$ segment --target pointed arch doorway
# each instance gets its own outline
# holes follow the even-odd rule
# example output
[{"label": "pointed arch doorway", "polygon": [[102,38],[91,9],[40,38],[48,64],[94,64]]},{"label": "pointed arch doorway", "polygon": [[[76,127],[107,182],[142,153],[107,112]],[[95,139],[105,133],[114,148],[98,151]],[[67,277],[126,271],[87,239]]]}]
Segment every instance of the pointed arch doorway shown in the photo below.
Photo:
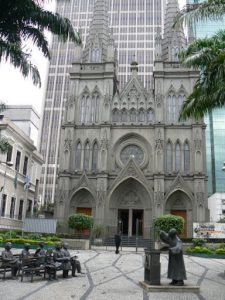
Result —
[{"label": "pointed arch doorway", "polygon": [[147,202],[150,203],[149,195],[148,192],[142,184],[137,180],[133,178],[129,178],[118,185],[111,195],[110,200],[110,205],[109,207],[112,215],[114,215],[116,226],[121,232],[123,235],[134,236],[137,234],[142,237],[145,233],[145,228],[149,223],[149,219],[151,218]]},{"label": "pointed arch doorway", "polygon": [[166,213],[174,215],[183,217],[185,222],[184,226],[184,230],[182,234],[180,234],[181,239],[182,238],[186,238],[192,236],[193,213],[192,202],[191,200],[186,193],[180,190],[178,190],[174,192],[167,198],[166,205]]}]

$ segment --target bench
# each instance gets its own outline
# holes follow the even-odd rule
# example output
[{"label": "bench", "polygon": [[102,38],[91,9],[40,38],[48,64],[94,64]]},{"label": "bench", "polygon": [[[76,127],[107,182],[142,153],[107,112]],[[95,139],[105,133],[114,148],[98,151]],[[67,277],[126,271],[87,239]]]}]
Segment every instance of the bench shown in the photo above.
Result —
[{"label": "bench", "polygon": [[[0,274],[3,274],[3,279],[7,278],[6,277],[6,273],[9,272],[13,271],[12,270],[12,265],[11,267],[9,262],[7,262],[3,261],[2,256],[0,256]],[[16,259],[19,259],[20,256],[17,254],[12,256]],[[20,273],[20,270],[19,271]]]},{"label": "bench", "polygon": [[33,282],[33,280],[34,276],[38,274],[39,275],[43,274],[45,280],[46,274],[46,269],[45,264],[41,264],[44,262],[37,257],[28,257],[26,258],[22,258],[21,260],[22,264],[21,269],[21,283],[23,280],[24,276],[27,276],[31,278],[31,282]]}]

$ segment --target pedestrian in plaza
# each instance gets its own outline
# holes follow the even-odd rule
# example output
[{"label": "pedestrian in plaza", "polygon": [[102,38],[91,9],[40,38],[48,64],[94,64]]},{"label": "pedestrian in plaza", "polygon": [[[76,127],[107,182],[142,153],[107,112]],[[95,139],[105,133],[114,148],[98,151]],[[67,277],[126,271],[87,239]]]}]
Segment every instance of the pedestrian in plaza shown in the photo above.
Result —
[{"label": "pedestrian in plaza", "polygon": [[169,245],[169,253],[168,274],[168,278],[172,279],[171,285],[179,286],[183,286],[184,284],[184,280],[186,280],[186,272],[184,263],[182,247],[182,243],[178,236],[177,237],[177,232],[174,228],[169,230],[168,235],[165,231],[160,231],[160,237],[163,242]]},{"label": "pedestrian in plaza", "polygon": [[115,234],[114,238],[116,249],[115,253],[118,254],[119,254],[119,248],[121,244],[121,237],[120,233],[116,233],[118,234]]},{"label": "pedestrian in plaza", "polygon": [[2,251],[2,259],[5,265],[11,267],[12,273],[12,279],[15,279],[18,271],[19,270],[21,266],[21,261],[20,263],[19,259],[14,257],[12,251],[11,252],[12,244],[9,242],[8,241],[5,245],[5,250]]}]

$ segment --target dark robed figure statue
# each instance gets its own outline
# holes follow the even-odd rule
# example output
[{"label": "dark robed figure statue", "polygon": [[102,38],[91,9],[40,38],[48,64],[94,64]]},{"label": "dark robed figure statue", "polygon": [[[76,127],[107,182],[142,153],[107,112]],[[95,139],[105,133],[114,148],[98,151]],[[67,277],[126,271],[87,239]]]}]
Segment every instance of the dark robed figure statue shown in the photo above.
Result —
[{"label": "dark robed figure statue", "polygon": [[163,232],[165,231],[160,231],[160,237],[163,242],[169,245],[169,253],[168,274],[168,278],[172,279],[171,285],[179,286],[183,286],[184,284],[183,280],[186,280],[186,272],[184,263],[182,247],[182,243],[178,236],[177,235],[176,229],[170,229],[169,233]]}]

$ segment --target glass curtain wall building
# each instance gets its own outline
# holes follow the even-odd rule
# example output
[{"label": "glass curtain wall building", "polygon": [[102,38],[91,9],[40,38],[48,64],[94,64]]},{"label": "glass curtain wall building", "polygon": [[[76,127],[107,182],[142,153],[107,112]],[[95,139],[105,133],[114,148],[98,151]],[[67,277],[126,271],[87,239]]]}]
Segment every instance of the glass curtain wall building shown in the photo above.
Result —
[{"label": "glass curtain wall building", "polygon": [[[135,59],[139,65],[139,75],[146,88],[152,87],[152,77],[154,53],[154,41],[155,35],[159,28],[162,30],[164,21],[164,15],[166,0],[108,0],[109,6],[109,23],[112,30],[118,52],[118,79],[121,87],[127,82],[130,74],[130,63]],[[62,43],[54,36],[52,47],[52,57],[50,62],[47,86],[44,104],[42,114],[42,122],[40,144],[40,151],[44,157],[45,163],[42,172],[41,182],[42,196],[42,201],[47,202],[54,202],[57,173],[60,132],[60,127],[64,108],[64,104],[68,96],[69,82],[69,71],[71,67],[71,63],[75,60],[76,53],[74,44],[70,42]],[[80,31],[84,45],[86,40],[88,29],[92,16],[94,0],[57,0],[57,12],[71,20],[75,29]]]},{"label": "glass curtain wall building", "polygon": [[[206,147],[207,161],[208,183],[208,191],[209,195],[213,194],[217,192],[225,192],[225,172],[222,171],[223,163],[225,160],[225,108],[215,110],[204,118],[207,125],[206,132]],[[199,38],[209,37],[216,33],[219,29],[225,29],[224,21],[208,21],[200,23],[193,29],[194,37]],[[197,3],[202,1],[194,0],[190,0],[186,3]]]}]

